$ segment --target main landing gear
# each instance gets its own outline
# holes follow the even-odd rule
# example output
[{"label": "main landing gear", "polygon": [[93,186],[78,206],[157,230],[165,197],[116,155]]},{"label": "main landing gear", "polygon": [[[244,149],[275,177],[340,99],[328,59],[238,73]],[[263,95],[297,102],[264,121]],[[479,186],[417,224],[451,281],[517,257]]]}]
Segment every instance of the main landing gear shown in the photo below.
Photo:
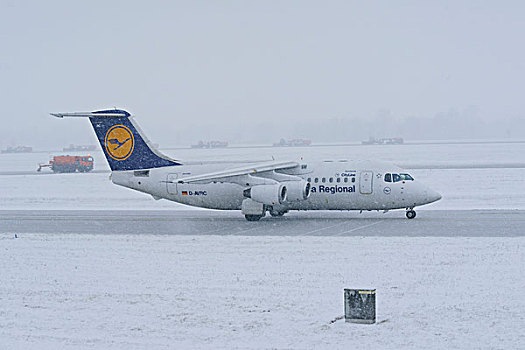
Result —
[{"label": "main landing gear", "polygon": [[270,210],[269,212],[272,217],[281,217],[286,213],[288,212],[286,211],[280,211],[274,210]]},{"label": "main landing gear", "polygon": [[408,219],[412,219],[416,217],[416,212],[411,208],[406,211],[406,216]]},{"label": "main landing gear", "polygon": [[[288,210],[282,211],[276,210],[271,207],[266,209],[268,209],[268,211],[272,217],[281,217],[288,212]],[[265,216],[265,211],[264,214],[260,215],[256,214],[246,214],[245,217],[247,221],[258,221],[263,217]]]},{"label": "main landing gear", "polygon": [[247,215],[249,214],[245,215],[246,220],[249,221],[258,221],[264,216],[262,215]]}]

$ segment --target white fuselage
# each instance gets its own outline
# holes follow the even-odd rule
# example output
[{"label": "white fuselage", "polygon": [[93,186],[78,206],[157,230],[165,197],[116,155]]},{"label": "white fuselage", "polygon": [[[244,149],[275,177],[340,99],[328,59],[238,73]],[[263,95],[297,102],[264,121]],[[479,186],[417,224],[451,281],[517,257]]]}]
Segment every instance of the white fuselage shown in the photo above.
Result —
[{"label": "white fuselage", "polygon": [[[307,199],[287,201],[272,208],[280,211],[297,210],[384,210],[410,208],[440,200],[441,195],[415,180],[385,181],[385,174],[402,174],[406,172],[394,165],[371,161],[325,161],[321,162],[301,162],[298,168],[276,171],[276,173],[296,176],[311,183],[311,194]],[[196,207],[226,210],[241,210],[242,203],[246,198],[242,192],[247,188],[239,184],[228,182],[188,183],[177,183],[177,179],[231,168],[239,165],[228,163],[196,163],[167,167],[130,171],[113,171],[111,180],[116,184],[149,194],[157,199],[161,198]]]}]

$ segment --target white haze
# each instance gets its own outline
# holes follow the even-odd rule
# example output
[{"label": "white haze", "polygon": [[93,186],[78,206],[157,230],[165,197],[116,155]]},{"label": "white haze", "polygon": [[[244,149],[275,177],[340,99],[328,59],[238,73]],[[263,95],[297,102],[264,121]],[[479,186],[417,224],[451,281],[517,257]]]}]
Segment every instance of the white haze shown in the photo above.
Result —
[{"label": "white haze", "polygon": [[520,1],[395,1],[219,1],[114,2],[26,1],[0,1],[0,147],[19,145],[57,149],[70,143],[83,144],[96,142],[86,120],[58,120],[49,116],[47,112],[89,110],[118,106],[137,115],[138,121],[151,139],[162,146],[187,145],[202,139],[223,139],[233,143],[271,143],[283,138],[309,138],[316,142],[350,142],[375,137],[401,136],[408,140],[435,139],[523,139],[525,114],[524,83],[525,47],[521,44],[525,26],[523,15],[525,5]]}]

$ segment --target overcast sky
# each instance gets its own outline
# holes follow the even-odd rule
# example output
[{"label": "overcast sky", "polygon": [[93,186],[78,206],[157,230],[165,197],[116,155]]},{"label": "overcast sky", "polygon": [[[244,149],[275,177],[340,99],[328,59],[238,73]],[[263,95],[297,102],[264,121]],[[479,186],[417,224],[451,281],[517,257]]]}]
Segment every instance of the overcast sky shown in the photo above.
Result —
[{"label": "overcast sky", "polygon": [[[492,136],[521,137],[525,112],[525,44],[525,4],[521,1],[187,1],[121,1],[28,1],[0,0],[0,146],[16,145],[45,146],[94,142],[94,135],[87,120],[59,120],[49,116],[47,112],[86,111],[116,106],[131,111],[152,140],[163,145],[183,144],[204,139],[225,139],[242,142],[298,137],[327,140],[334,129],[337,138],[363,139],[395,132],[407,137],[413,125],[434,130],[440,118],[450,123],[438,136],[426,129],[425,137],[483,136],[500,122],[506,125]],[[476,120],[483,120],[485,133],[446,132],[458,118],[468,120],[461,126],[478,128]],[[383,131],[377,133],[372,126],[383,123]]]}]

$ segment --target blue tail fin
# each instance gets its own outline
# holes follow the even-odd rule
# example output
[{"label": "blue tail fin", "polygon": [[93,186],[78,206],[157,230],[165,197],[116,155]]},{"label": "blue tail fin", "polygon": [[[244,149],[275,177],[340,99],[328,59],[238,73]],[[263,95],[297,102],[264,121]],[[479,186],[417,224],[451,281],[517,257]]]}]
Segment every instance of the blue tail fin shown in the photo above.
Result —
[{"label": "blue tail fin", "polygon": [[89,117],[91,123],[93,127],[107,160],[112,171],[145,169],[161,167],[181,165],[180,163],[165,156],[156,151],[134,122],[129,112],[122,110],[115,109],[111,110],[104,110],[87,113],[53,113],[52,115],[59,117]]}]

